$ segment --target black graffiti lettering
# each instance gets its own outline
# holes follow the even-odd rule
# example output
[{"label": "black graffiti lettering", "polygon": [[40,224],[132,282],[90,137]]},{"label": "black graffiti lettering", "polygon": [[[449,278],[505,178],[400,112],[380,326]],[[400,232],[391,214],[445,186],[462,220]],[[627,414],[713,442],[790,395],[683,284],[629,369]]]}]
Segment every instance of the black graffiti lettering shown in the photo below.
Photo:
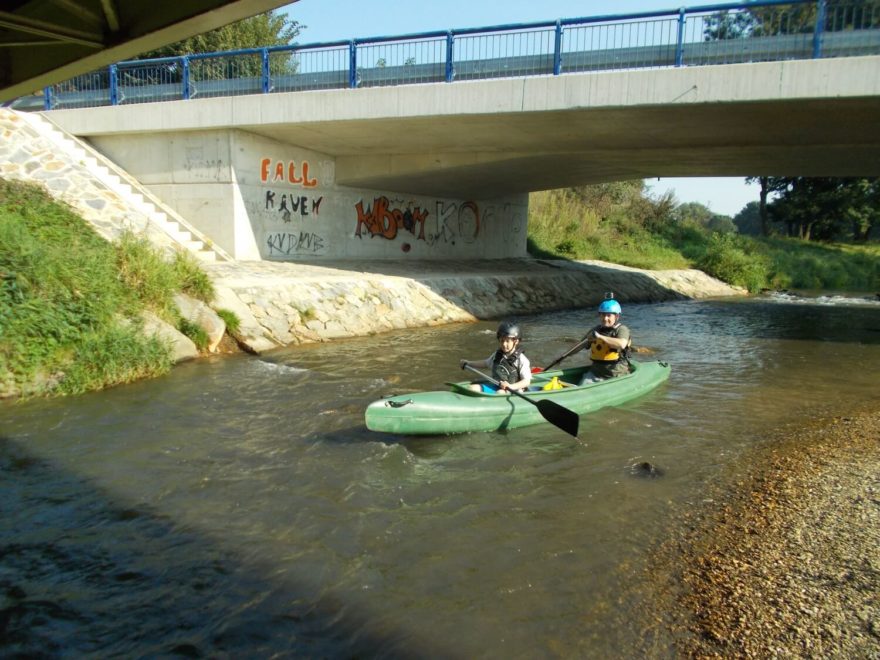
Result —
[{"label": "black graffiti lettering", "polygon": [[309,252],[316,253],[325,249],[325,243],[323,237],[313,232],[300,232],[299,234],[287,233],[277,233],[268,235],[266,241],[269,251],[270,256],[283,255],[289,255],[293,253]]},{"label": "black graffiti lettering", "polygon": [[296,195],[285,193],[277,194],[273,191],[267,190],[265,194],[265,206],[266,210],[276,210],[276,201],[278,202],[277,209],[282,216],[283,222],[287,223],[291,222],[293,214],[299,214],[300,217],[306,218],[312,215],[319,215],[320,207],[323,200],[323,196],[310,200],[309,196],[301,195]]},{"label": "black graffiti lettering", "polygon": [[323,237],[311,232],[301,232],[297,242],[297,251],[305,251],[318,252],[324,248]]},{"label": "black graffiti lettering", "polygon": [[305,196],[301,196],[294,198],[291,194],[291,203],[292,209],[295,213],[298,209],[304,218],[308,215],[307,203],[307,199]]},{"label": "black graffiti lettering", "polygon": [[284,243],[286,238],[291,235],[279,233],[277,234],[270,234],[267,238],[267,245],[269,249],[270,255],[276,252],[284,253]]}]

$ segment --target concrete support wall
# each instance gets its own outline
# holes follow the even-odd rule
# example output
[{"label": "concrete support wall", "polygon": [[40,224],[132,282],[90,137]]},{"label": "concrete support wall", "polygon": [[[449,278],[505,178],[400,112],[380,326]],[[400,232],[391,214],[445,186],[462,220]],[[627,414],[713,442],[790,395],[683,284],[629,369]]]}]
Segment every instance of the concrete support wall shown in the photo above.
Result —
[{"label": "concrete support wall", "polygon": [[366,259],[422,260],[483,258],[516,258],[526,256],[528,194],[520,194],[489,200],[443,198],[346,187],[335,184],[335,158],[237,129],[98,136],[92,139],[93,144],[236,258],[245,260]]}]

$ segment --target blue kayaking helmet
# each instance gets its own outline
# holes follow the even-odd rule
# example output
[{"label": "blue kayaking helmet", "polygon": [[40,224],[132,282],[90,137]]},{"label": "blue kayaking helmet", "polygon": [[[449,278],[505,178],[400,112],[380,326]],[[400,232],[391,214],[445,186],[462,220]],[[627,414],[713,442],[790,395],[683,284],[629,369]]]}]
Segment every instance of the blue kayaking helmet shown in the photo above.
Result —
[{"label": "blue kayaking helmet", "polygon": [[605,314],[610,313],[618,315],[622,314],[622,309],[620,305],[616,300],[612,299],[606,299],[599,305],[598,309],[599,313]]}]

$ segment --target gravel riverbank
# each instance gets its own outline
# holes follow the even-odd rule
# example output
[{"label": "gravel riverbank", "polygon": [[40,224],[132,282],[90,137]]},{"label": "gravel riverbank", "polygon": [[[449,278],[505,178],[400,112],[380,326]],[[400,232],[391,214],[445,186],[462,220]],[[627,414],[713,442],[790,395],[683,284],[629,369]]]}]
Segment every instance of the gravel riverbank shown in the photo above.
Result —
[{"label": "gravel riverbank", "polygon": [[670,582],[659,587],[668,601],[669,619],[657,625],[671,626],[678,656],[698,658],[844,658],[880,658],[880,412],[870,409],[811,421],[804,427],[786,429],[762,448],[746,470],[707,498],[705,510],[690,512],[685,534],[661,549],[654,576],[666,575]]}]

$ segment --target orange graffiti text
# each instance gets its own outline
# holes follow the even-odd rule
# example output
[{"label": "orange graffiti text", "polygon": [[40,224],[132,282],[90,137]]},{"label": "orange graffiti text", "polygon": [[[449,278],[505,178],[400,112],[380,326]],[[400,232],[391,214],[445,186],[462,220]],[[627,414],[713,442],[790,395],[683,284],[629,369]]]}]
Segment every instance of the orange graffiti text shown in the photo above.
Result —
[{"label": "orange graffiti text", "polygon": [[[382,196],[373,200],[373,204],[364,211],[363,201],[359,201],[355,206],[358,218],[355,236],[361,236],[363,227],[370,236],[380,236],[390,240],[396,239],[399,229],[406,230],[420,240],[425,240],[425,221],[430,212],[418,208],[402,210],[398,208],[390,208],[390,203],[387,197]],[[416,224],[419,224],[419,232],[416,236]]]},{"label": "orange graffiti text", "polygon": [[299,165],[299,170],[302,176],[297,176],[297,172],[298,166],[296,161],[274,161],[269,158],[263,158],[261,162],[261,167],[260,174],[262,183],[285,181],[294,185],[301,185],[308,188],[316,187],[318,183],[316,178],[309,179],[309,162],[304,160]]}]

